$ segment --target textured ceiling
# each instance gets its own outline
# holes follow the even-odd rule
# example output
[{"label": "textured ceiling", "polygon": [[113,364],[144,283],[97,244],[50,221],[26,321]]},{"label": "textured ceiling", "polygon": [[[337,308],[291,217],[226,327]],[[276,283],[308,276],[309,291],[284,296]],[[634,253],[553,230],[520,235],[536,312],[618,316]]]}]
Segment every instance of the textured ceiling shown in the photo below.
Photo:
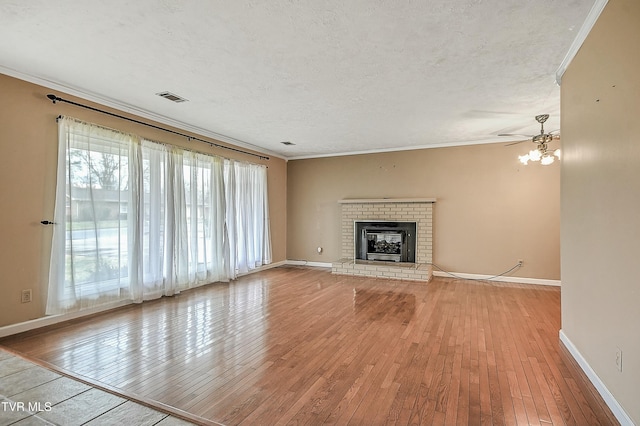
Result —
[{"label": "textured ceiling", "polygon": [[[535,114],[550,113],[547,130],[559,129],[559,91],[554,75],[594,3],[590,0],[349,0],[266,1],[98,0],[3,0],[0,4],[0,71],[47,82],[130,111],[137,111],[211,135],[216,134],[288,158],[386,150],[496,142],[498,133],[538,133]],[[188,102],[174,103],[155,95],[166,90],[186,98]],[[281,141],[292,141],[294,146],[284,146]]]}]

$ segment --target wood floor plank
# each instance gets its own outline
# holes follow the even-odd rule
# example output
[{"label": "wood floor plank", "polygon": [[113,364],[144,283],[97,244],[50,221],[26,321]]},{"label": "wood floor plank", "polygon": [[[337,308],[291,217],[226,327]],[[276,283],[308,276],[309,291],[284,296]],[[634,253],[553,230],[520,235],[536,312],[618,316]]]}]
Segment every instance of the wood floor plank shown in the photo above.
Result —
[{"label": "wood floor plank", "polygon": [[0,344],[26,356],[127,394],[227,425],[281,424],[396,425],[431,424],[550,425],[617,424],[614,416],[558,339],[560,324],[560,290],[554,287],[435,278],[429,284],[333,275],[324,268],[281,267],[241,277],[232,283],[217,283],[138,305],[134,305],[1,339]]},{"label": "wood floor plank", "polygon": [[562,416],[554,399],[552,390],[547,380],[538,363],[538,360],[534,358],[530,358],[530,362],[531,368],[534,374],[544,400],[545,406],[549,415],[549,421],[554,425],[560,425],[564,424]]}]

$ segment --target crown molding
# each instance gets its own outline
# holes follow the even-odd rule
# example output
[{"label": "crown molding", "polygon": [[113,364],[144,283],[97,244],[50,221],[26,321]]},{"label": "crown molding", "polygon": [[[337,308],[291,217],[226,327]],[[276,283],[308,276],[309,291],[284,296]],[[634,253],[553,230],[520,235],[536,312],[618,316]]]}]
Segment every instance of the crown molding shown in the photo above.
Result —
[{"label": "crown molding", "polygon": [[435,148],[460,147],[461,146],[475,145],[499,143],[510,142],[511,140],[478,139],[480,140],[463,141],[429,144],[413,146],[399,147],[378,149],[354,151],[349,151],[332,153],[320,154],[294,155],[286,157],[288,161],[295,160],[312,159],[319,158],[336,157],[371,154],[384,153],[403,151],[419,150]]},{"label": "crown molding", "polygon": [[177,120],[142,109],[129,104],[72,86],[63,84],[38,76],[21,72],[4,66],[0,65],[0,73],[54,90],[58,91],[109,107],[169,126],[213,139],[269,156],[276,157],[283,160],[288,160],[282,155],[234,138],[217,133]]},{"label": "crown molding", "polygon": [[578,32],[572,44],[556,72],[556,83],[560,86],[563,75],[566,71],[569,65],[577,53],[599,17],[601,13],[607,4],[609,0],[596,0],[580,30]]}]

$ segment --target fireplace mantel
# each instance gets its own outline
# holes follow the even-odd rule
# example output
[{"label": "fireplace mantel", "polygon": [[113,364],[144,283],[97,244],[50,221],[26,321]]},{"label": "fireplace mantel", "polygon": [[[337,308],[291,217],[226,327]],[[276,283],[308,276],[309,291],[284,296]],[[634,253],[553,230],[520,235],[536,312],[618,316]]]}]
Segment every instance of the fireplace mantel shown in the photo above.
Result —
[{"label": "fireplace mantel", "polygon": [[381,199],[345,199],[337,201],[340,204],[361,204],[384,203],[435,203],[437,198],[383,198]]}]

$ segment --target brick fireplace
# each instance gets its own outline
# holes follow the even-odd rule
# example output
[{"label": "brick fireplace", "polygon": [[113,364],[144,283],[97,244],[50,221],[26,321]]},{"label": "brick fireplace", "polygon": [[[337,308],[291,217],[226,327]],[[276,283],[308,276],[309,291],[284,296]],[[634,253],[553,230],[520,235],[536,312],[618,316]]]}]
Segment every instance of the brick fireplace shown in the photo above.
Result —
[{"label": "brick fireplace", "polygon": [[[333,274],[353,275],[428,282],[432,276],[432,252],[433,236],[432,223],[434,198],[412,198],[410,199],[346,199],[340,201],[342,217],[341,222],[341,236],[342,258],[332,264],[332,270]],[[379,260],[366,260],[355,251],[360,251],[357,239],[362,237],[357,229],[360,222],[375,223],[381,223],[381,229],[387,229],[386,223],[415,223],[415,235],[409,237],[415,238],[415,247],[414,262],[388,261],[383,257]]]}]

